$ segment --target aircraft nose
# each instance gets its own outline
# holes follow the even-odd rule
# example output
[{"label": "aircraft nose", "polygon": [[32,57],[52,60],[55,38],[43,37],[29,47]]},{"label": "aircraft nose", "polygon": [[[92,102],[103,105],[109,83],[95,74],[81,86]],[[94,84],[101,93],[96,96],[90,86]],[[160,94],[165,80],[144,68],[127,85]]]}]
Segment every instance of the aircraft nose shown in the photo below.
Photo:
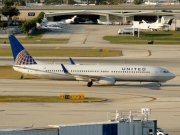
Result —
[{"label": "aircraft nose", "polygon": [[170,74],[171,79],[175,78],[177,76],[175,74],[171,73]]}]

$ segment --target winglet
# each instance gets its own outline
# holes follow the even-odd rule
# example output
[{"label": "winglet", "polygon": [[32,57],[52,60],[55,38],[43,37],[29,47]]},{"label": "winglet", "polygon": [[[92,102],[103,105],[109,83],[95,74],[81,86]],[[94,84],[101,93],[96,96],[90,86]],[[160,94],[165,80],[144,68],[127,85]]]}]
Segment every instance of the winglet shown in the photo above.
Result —
[{"label": "winglet", "polygon": [[75,63],[72,58],[69,58],[71,64],[74,65],[75,65]]},{"label": "winglet", "polygon": [[61,64],[62,67],[65,74],[70,74],[63,64]]}]

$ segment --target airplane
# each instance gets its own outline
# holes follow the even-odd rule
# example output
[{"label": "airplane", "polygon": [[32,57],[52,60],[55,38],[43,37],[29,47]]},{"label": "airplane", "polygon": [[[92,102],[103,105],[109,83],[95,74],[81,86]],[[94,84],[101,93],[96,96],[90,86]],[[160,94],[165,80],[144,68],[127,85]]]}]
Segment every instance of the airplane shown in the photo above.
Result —
[{"label": "airplane", "polygon": [[153,6],[160,5],[174,5],[176,3],[172,2],[162,2],[164,1],[156,2],[150,2],[150,0],[149,0],[143,4],[148,5],[155,5]]},{"label": "airplane", "polygon": [[112,25],[113,23],[109,21],[107,21],[103,22],[98,19],[97,20],[98,25],[99,24],[108,25]]},{"label": "airplane", "polygon": [[63,24],[69,24],[74,23],[75,18],[77,18],[76,14],[75,16],[74,16],[70,19],[61,20],[60,23]]},{"label": "airplane", "polygon": [[115,65],[110,64],[102,65],[95,65],[87,64],[89,65],[63,64],[50,64],[35,60],[21,44],[16,38],[14,35],[10,35],[9,38],[11,48],[14,59],[14,63],[13,68],[14,70],[22,73],[23,74],[27,74],[35,76],[42,78],[52,79],[63,80],[74,80],[87,82],[87,86],[90,87],[92,86],[94,82],[99,84],[102,85],[114,85],[118,81],[123,81],[144,82],[157,82],[159,87],[161,86],[161,83],[165,82],[174,78],[175,78],[175,75],[167,70],[163,68],[155,66],[130,65],[119,65],[115,64]]},{"label": "airplane", "polygon": [[163,29],[167,27],[169,28],[170,24],[171,25],[174,18],[170,18],[165,25],[165,22],[164,24],[160,22],[159,24],[157,21],[154,23],[149,23],[151,24],[146,23],[150,26],[147,27],[152,30],[151,31],[155,30],[156,31],[159,29]]},{"label": "airplane", "polygon": [[38,29],[42,29],[54,31],[59,31],[63,29],[62,27],[58,26],[43,26],[38,23],[36,23],[36,28]]},{"label": "airplane", "polygon": [[159,24],[159,19],[157,19],[157,21],[153,23],[146,23],[143,19],[142,22],[143,23],[137,24],[135,20],[132,27],[133,28],[137,28],[146,30],[149,29],[152,31],[154,30],[157,31],[158,29],[162,29],[169,28],[170,24],[171,25],[174,18],[170,18],[167,22],[168,23],[164,23],[160,22]]},{"label": "airplane", "polygon": [[41,23],[42,25],[42,26],[55,27],[62,27],[62,24],[59,22],[52,22],[47,20],[47,18],[43,18]]},{"label": "airplane", "polygon": [[141,30],[148,30],[149,28],[147,24],[148,23],[146,23],[142,21],[143,23],[138,22],[140,21],[133,21],[133,26],[130,28],[137,28]]},{"label": "airplane", "polygon": [[148,5],[158,5],[158,2],[150,2],[150,0],[149,0],[143,4]]},{"label": "airplane", "polygon": [[47,18],[43,18],[42,21],[42,25],[45,26],[53,27],[57,26],[62,27],[62,24],[69,24],[74,22],[74,19],[78,16],[75,16],[70,19],[65,19],[58,22],[52,22],[47,20]]}]

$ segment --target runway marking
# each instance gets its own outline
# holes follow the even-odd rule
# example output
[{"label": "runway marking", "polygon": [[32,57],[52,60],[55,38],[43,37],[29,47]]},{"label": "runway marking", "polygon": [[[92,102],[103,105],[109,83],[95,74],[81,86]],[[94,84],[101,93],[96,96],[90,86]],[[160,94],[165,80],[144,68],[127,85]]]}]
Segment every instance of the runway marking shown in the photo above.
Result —
[{"label": "runway marking", "polygon": [[4,114],[7,115],[28,115],[26,114]]},{"label": "runway marking", "polygon": [[[82,116],[82,114],[77,115],[79,114],[73,114],[73,116]],[[68,115],[72,116],[72,114],[59,114],[62,115]],[[85,116],[84,114],[83,116]]]},{"label": "runway marking", "polygon": [[123,94],[125,95],[116,95],[113,97],[112,98],[119,100],[120,100],[121,103],[130,103],[134,102],[132,103],[136,102],[140,103],[141,102],[150,102],[156,100],[156,98],[152,97],[145,96],[132,94],[125,94],[127,95]]}]

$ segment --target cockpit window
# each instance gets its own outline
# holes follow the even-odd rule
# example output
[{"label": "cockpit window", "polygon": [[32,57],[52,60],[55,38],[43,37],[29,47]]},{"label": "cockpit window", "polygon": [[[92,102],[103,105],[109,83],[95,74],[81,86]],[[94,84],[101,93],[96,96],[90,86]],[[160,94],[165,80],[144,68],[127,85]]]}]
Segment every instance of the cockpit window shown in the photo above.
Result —
[{"label": "cockpit window", "polygon": [[163,73],[169,73],[169,71],[163,71]]}]

